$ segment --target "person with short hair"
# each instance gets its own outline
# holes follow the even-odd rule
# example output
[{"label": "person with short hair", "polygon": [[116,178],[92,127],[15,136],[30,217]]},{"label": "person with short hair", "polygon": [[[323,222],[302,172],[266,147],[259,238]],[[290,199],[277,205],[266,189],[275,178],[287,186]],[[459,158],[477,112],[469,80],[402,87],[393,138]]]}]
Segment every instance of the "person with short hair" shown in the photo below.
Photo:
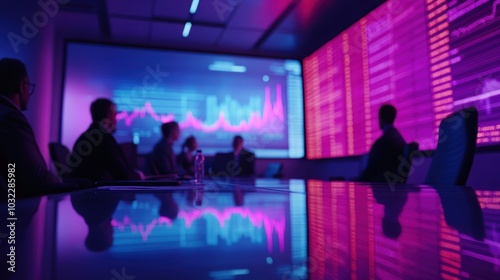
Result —
[{"label": "person with short hair", "polygon": [[162,133],[162,137],[157,143],[150,154],[148,154],[147,159],[150,166],[151,171],[152,175],[176,175],[178,171],[177,166],[176,156],[173,149],[173,144],[179,139],[180,135],[180,127],[178,123],[174,121],[173,121],[162,124],[161,129]]},{"label": "person with short hair", "polygon": [[360,181],[371,182],[389,182],[385,174],[397,174],[400,161],[399,157],[404,153],[406,143],[404,139],[397,129],[394,126],[394,122],[396,118],[397,112],[396,108],[389,104],[384,104],[379,110],[379,127],[383,132],[382,136],[375,141],[370,150],[368,157],[368,162],[366,167],[358,178]]},{"label": "person with short hair", "polygon": [[93,181],[112,180],[138,180],[142,177],[129,165],[121,148],[112,134],[116,131],[117,119],[116,121],[117,111],[115,103],[109,99],[99,98],[92,103],[90,109],[92,119],[92,123],[89,127],[76,141],[71,155],[71,161],[76,167],[70,172],[69,176],[75,178],[85,178]]},{"label": "person with short hair", "polygon": [[[41,153],[33,132],[32,128],[22,111],[27,111],[30,97],[34,92],[35,85],[31,83],[27,71],[25,64],[19,60],[10,58],[2,58],[0,64],[0,174],[2,189],[7,188],[9,183],[14,184],[16,197],[39,195],[55,191],[59,186],[63,190],[62,186],[57,185],[61,182],[59,178],[48,169],[46,162]],[[15,174],[9,176],[9,173]]]},{"label": "person with short hair", "polygon": [[245,177],[254,176],[255,172],[255,154],[249,151],[244,148],[244,138],[240,135],[235,135],[232,142],[234,159],[236,161],[238,168],[241,168],[241,171],[236,174],[237,177]]}]

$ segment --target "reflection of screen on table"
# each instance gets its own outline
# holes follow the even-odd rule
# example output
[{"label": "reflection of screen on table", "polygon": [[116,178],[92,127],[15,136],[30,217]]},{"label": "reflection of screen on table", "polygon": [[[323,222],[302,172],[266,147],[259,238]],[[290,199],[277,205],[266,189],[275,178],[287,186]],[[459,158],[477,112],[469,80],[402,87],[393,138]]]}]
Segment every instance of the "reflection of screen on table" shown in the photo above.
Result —
[{"label": "reflection of screen on table", "polygon": [[396,124],[406,141],[418,141],[421,149],[435,149],[437,141],[437,129],[441,120],[452,112],[468,106],[476,106],[479,111],[479,122],[478,145],[490,145],[500,142],[500,53],[498,49],[500,42],[499,13],[500,0],[471,1],[455,0],[389,0],[381,6],[322,47],[304,60],[304,74],[306,117],[307,158],[325,158],[366,153],[381,132],[378,126],[378,110],[383,103],[391,103],[398,108]]},{"label": "reflection of screen on table", "polygon": [[180,123],[182,134],[175,151],[180,153],[180,145],[187,136],[194,135],[205,154],[228,151],[231,147],[232,139],[236,134],[242,135],[247,148],[255,152],[257,157],[299,158],[304,156],[302,83],[300,62],[292,60],[246,57],[213,54],[158,50],[74,43],[68,43],[67,50],[62,119],[62,142],[71,148],[76,139],[90,124],[89,108],[92,101],[100,97],[111,98],[118,105],[118,126],[115,135],[118,142],[133,142],[137,144],[139,153],[148,153],[161,136],[160,127],[162,123],[174,120]]},{"label": "reflection of screen on table", "polygon": [[[108,250],[98,253],[90,252],[85,244],[88,233],[88,227],[81,215],[76,212],[69,199],[60,202],[58,212],[57,250],[58,262],[57,271],[58,279],[69,279],[78,267],[93,267],[93,269],[82,271],[77,279],[96,279],[95,275],[109,275],[110,268],[126,266],[128,271],[142,272],[141,279],[158,279],[159,275],[175,275],[174,279],[226,279],[230,276],[240,279],[282,279],[282,275],[305,264],[307,243],[305,212],[305,196],[301,194],[266,194],[244,193],[243,205],[236,207],[232,193],[200,193],[190,190],[185,193],[177,193],[165,204],[168,209],[179,207],[171,216],[167,217],[161,214],[163,203],[157,196],[149,194],[136,194],[134,203],[120,201],[109,222],[112,226],[112,245]],[[200,206],[194,206],[199,197],[202,202]]]}]

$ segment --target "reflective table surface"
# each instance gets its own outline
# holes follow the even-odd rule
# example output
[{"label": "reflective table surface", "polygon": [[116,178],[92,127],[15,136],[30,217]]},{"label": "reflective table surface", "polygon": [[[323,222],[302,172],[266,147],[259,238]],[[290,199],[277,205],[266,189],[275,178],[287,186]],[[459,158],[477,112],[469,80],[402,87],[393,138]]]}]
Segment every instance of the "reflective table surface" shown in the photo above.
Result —
[{"label": "reflective table surface", "polygon": [[14,215],[9,215],[7,204],[1,204],[1,219],[5,225],[0,231],[2,272],[0,279],[48,279],[52,280],[79,279],[135,280],[148,279],[261,279],[500,279],[500,191],[476,187],[409,185],[393,186],[343,182],[257,179],[219,182],[209,180],[201,187],[185,182],[176,187],[110,187],[15,201]]}]

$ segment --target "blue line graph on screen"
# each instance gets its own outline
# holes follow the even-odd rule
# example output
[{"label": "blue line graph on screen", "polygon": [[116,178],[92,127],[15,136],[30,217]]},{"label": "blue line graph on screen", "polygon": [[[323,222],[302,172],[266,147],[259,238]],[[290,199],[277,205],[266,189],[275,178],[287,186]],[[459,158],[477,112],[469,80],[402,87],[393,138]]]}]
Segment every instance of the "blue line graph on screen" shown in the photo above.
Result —
[{"label": "blue line graph on screen", "polygon": [[281,125],[280,134],[284,129],[285,115],[281,85],[277,84],[273,103],[271,99],[271,89],[267,85],[264,90],[264,96],[248,96],[248,104],[243,104],[229,95],[222,96],[212,95],[170,93],[163,91],[151,91],[147,93],[147,98],[135,98],[132,103],[127,97],[131,95],[130,91],[117,89],[114,93],[119,112],[117,116],[117,121],[123,121],[127,127],[131,127],[134,121],[140,118],[151,118],[157,122],[163,123],[174,120],[178,121],[183,129],[190,128],[210,133],[219,130],[230,132],[237,132],[258,131],[271,125]]}]

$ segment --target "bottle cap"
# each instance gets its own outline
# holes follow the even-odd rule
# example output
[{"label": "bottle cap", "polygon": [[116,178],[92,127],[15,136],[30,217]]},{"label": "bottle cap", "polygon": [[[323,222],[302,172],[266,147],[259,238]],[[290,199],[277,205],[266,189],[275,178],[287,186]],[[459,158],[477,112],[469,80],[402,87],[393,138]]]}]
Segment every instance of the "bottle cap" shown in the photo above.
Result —
[{"label": "bottle cap", "polygon": [[197,150],[197,153],[201,153],[203,151],[201,150]]}]

